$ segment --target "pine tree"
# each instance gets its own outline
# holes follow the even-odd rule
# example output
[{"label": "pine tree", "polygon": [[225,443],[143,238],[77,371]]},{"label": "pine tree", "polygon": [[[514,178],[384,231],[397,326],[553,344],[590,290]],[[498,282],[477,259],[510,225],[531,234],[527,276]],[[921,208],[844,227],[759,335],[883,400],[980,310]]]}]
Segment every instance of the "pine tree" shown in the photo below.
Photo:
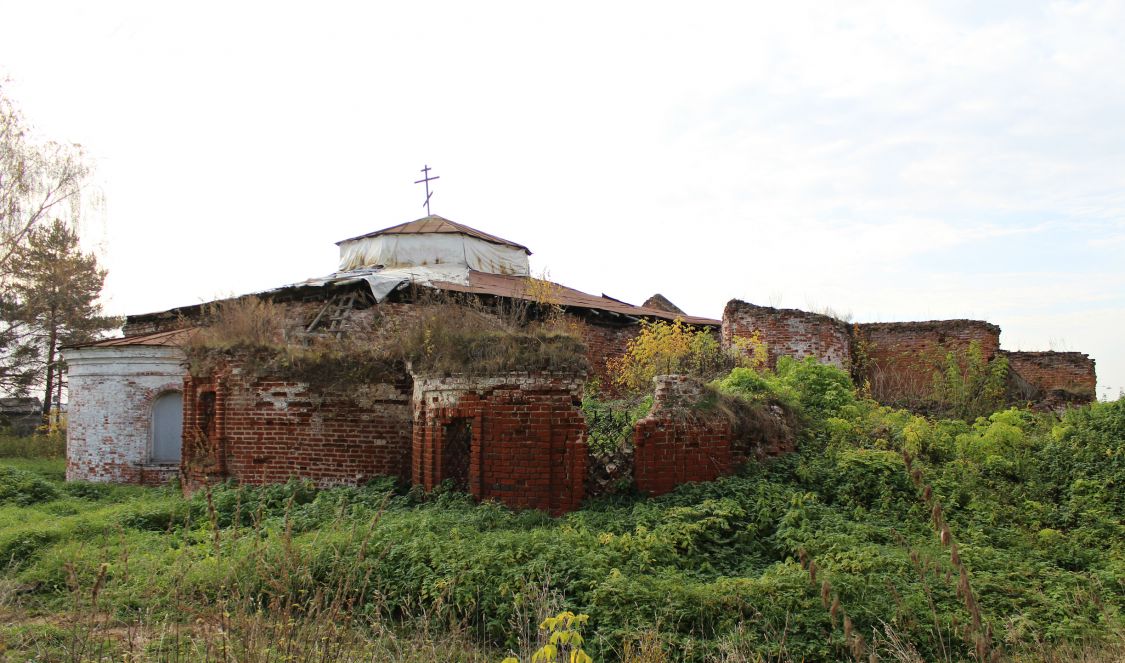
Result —
[{"label": "pine tree", "polygon": [[44,388],[44,416],[49,415],[55,395],[61,388],[62,362],[59,350],[60,346],[94,340],[102,333],[120,326],[120,319],[104,316],[98,299],[104,284],[106,271],[100,268],[94,255],[80,251],[78,233],[64,222],[56,219],[50,224],[36,226],[28,233],[26,243],[12,256],[10,297],[14,299],[15,317],[29,330],[21,345],[36,350],[41,358],[41,383]]}]

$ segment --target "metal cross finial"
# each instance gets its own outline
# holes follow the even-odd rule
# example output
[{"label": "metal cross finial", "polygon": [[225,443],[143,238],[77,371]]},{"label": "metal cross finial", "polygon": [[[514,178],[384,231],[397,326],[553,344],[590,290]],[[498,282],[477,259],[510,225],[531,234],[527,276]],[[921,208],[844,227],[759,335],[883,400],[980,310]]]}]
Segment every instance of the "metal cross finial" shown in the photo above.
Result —
[{"label": "metal cross finial", "polygon": [[432,169],[427,165],[420,171],[424,174],[424,178],[416,181],[414,183],[425,183],[426,198],[423,206],[426,208],[427,216],[431,216],[430,209],[430,199],[432,194],[429,188],[429,182],[441,178],[438,176],[430,177],[428,173]]}]

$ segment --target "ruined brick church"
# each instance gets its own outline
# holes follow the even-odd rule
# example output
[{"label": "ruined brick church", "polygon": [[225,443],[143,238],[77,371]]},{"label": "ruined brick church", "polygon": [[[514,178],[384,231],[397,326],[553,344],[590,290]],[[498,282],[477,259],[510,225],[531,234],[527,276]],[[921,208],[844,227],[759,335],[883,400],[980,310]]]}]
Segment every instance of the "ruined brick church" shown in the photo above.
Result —
[{"label": "ruined brick church", "polygon": [[[603,371],[608,358],[622,355],[645,321],[676,320],[713,332],[729,348],[741,337],[758,337],[767,344],[771,365],[781,356],[809,357],[844,368],[860,368],[875,397],[888,403],[932,385],[933,356],[977,345],[987,360],[1002,353],[1009,359],[1011,388],[1024,400],[1044,408],[1093,400],[1095,383],[1094,362],[1086,355],[1069,352],[1005,352],[999,348],[999,328],[983,321],[963,320],[849,325],[825,315],[730,301],[719,319],[688,316],[658,294],[640,306],[551,284],[558,305],[582,338],[589,370],[521,370],[472,375],[405,370],[374,376],[358,387],[318,383],[251,370],[236,354],[202,372],[189,372],[183,345],[205,320],[203,305],[128,317],[122,337],[65,349],[69,373],[68,480],[156,484],[178,477],[187,489],[227,479],[254,485],[304,477],[324,486],[362,484],[377,476],[394,476],[429,490],[446,480],[479,498],[560,514],[577,508],[588,493],[589,457],[581,398],[588,378]],[[411,315],[419,289],[511,302],[529,298],[529,248],[437,216],[428,217],[339,242],[340,266],[334,274],[257,294],[286,311],[286,337],[347,333],[376,319]],[[736,440],[731,423],[720,417],[683,416],[702,396],[699,384],[676,376],[657,377],[653,409],[636,425],[631,479],[641,491],[661,494],[684,482],[715,479],[749,460],[783,452],[785,448]]]}]

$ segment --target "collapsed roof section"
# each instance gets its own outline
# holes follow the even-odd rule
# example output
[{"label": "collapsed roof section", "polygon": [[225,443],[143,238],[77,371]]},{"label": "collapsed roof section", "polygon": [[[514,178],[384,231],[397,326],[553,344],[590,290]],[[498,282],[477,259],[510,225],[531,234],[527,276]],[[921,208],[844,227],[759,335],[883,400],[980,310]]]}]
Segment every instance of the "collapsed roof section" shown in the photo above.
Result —
[{"label": "collapsed roof section", "polygon": [[[359,270],[343,272],[253,294],[257,296],[278,300],[318,298],[323,290],[365,284],[375,302],[380,303],[398,293],[405,293],[415,287],[429,288],[434,290],[533,301],[540,300],[544,288],[535,284],[531,277],[452,269],[446,266],[439,268],[424,267],[386,270]],[[551,303],[572,311],[589,313],[608,322],[628,323],[643,319],[681,320],[685,323],[698,326],[718,327],[722,321],[704,317],[682,315],[655,308],[633,305],[604,295],[596,296],[553,282],[544,282]],[[196,317],[206,304],[202,304],[127,317],[127,338],[112,340],[126,342],[132,337],[128,328],[144,328],[144,323],[157,323],[162,328],[167,322],[179,319],[190,320]]]},{"label": "collapsed roof section", "polygon": [[[414,287],[538,302],[546,294],[552,303],[577,312],[585,312],[606,322],[630,323],[642,319],[680,320],[697,326],[720,326],[720,320],[684,315],[674,307],[636,306],[604,295],[596,296],[551,282],[531,278],[527,259],[531,252],[527,247],[477,230],[436,215],[337,242],[340,249],[340,270],[325,277],[316,278],[253,294],[274,299],[304,299],[322,297],[321,291],[342,287],[366,287],[375,303],[381,303],[394,294]],[[125,340],[136,337],[130,330],[164,329],[173,320],[194,318],[202,309],[202,304],[128,317]]]}]

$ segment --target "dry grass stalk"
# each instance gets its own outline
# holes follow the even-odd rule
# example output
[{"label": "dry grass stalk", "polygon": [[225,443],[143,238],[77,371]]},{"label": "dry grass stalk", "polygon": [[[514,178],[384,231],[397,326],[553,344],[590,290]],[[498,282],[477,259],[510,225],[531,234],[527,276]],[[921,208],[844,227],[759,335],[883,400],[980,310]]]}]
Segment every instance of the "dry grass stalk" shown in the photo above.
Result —
[{"label": "dry grass stalk", "polygon": [[[924,483],[921,468],[913,467],[912,458],[908,453],[904,453],[904,469],[919,492],[919,500],[930,508],[930,519],[942,546],[950,549],[950,564],[957,573],[956,594],[962,599],[970,620],[964,627],[963,638],[971,647],[976,660],[983,663],[1003,654],[995,645],[990,625],[985,625],[980,607],[973,592],[967,568],[962,559],[940,502],[934,494],[932,486]],[[934,603],[925,580],[928,563],[919,565],[918,554],[912,551],[911,560],[919,570],[934,618],[934,628],[939,637],[941,631]],[[947,583],[951,579],[946,571]],[[942,651],[946,651],[942,641]]]}]

